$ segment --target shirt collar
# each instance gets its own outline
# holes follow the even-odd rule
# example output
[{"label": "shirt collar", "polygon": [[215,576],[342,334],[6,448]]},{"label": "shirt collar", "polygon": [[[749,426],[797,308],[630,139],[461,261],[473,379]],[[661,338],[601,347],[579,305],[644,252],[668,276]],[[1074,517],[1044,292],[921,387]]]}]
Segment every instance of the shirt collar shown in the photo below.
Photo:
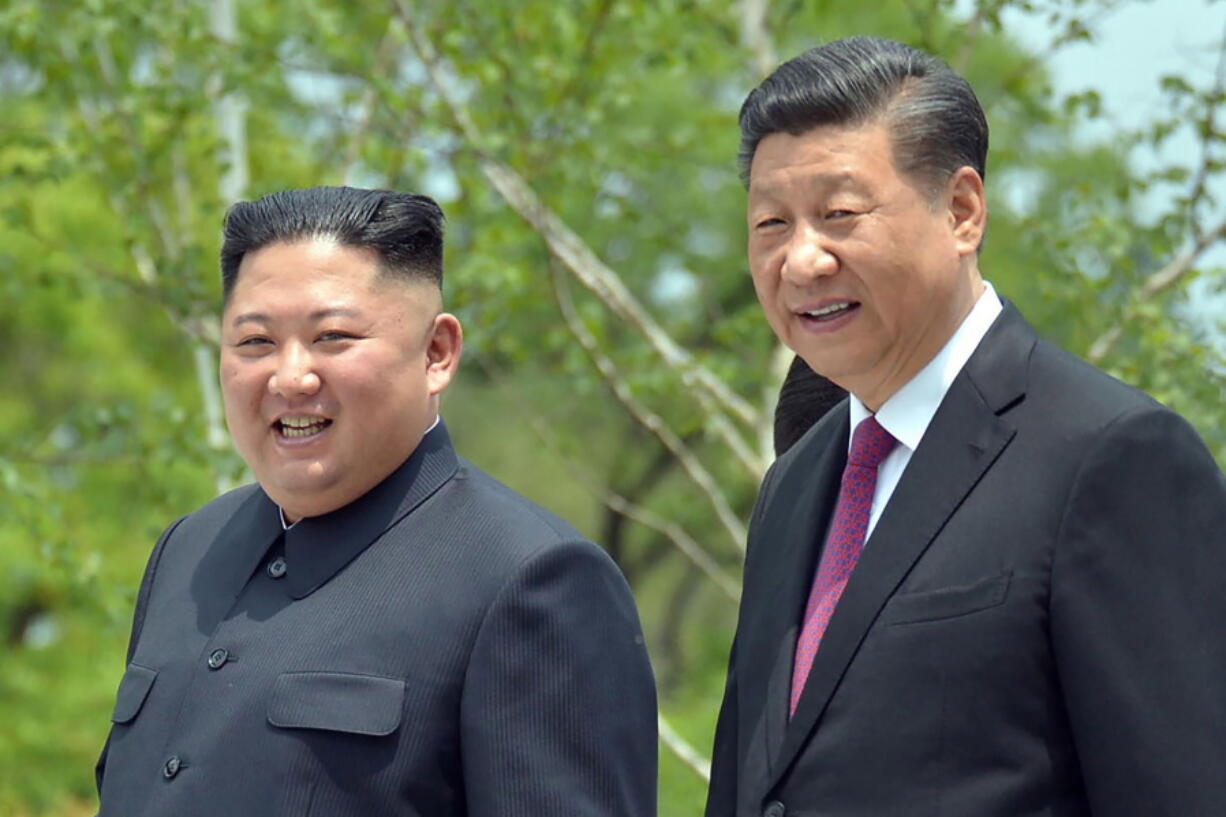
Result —
[{"label": "shirt collar", "polygon": [[[903,446],[912,451],[916,449],[949,388],[1003,308],[999,297],[990,283],[985,281],[985,288],[966,317],[940,351],[914,376],[885,401],[876,414],[877,421]],[[857,397],[849,394],[850,428],[848,444],[850,450],[850,435],[861,421],[872,414]]]},{"label": "shirt collar", "polygon": [[[290,524],[286,519],[283,509],[278,506],[278,514],[282,530],[286,531],[294,527],[300,520]],[[435,419],[425,432],[423,438],[436,428],[440,422],[440,416],[436,415]]]}]

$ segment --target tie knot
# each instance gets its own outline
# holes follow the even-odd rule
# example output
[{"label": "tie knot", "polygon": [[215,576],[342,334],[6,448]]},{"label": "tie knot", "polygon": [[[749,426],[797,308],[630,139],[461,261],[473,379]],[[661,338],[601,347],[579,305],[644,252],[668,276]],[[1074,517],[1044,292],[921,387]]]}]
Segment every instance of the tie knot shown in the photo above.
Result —
[{"label": "tie knot", "polygon": [[854,432],[848,459],[849,464],[872,468],[877,468],[894,447],[897,442],[893,436],[879,424],[875,417],[871,415],[859,423]]}]

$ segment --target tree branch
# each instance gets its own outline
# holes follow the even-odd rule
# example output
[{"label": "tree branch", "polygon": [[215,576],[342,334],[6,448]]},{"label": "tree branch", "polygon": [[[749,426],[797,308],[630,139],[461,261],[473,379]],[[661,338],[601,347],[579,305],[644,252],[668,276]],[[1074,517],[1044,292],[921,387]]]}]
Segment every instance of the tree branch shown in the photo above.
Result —
[{"label": "tree branch", "polygon": [[[562,452],[551,432],[549,425],[536,411],[521,405],[518,407],[538,438],[561,461],[584,488],[607,507],[660,534],[707,576],[734,602],[739,601],[740,595],[739,583],[725,572],[704,548],[679,525],[664,520],[649,510],[617,493],[592,476],[588,471]],[[480,358],[478,364],[494,380],[505,384],[507,377]]]},{"label": "tree branch", "polygon": [[[161,305],[173,324],[195,341],[202,341],[218,346],[220,332],[215,318],[183,313],[166,300],[156,288],[156,283],[160,277],[156,264],[140,240],[133,237],[130,251],[140,284],[116,274],[101,272],[102,276],[123,284]],[[76,89],[75,101],[80,118],[89,133],[96,133],[101,129],[100,114],[96,106],[81,89]],[[108,203],[121,223],[133,223],[131,214],[115,190],[108,190]],[[112,74],[111,79],[116,79],[108,48],[95,39],[96,53],[102,72]],[[72,43],[65,37],[59,40],[60,52],[67,63],[76,63],[79,57]],[[162,236],[164,248],[169,251],[178,249],[178,242],[171,240],[167,243],[169,230],[164,230]],[[127,125],[129,135],[135,141],[135,135],[128,120]],[[151,197],[147,203],[152,207],[161,209]],[[167,221],[162,217],[159,222],[164,226]],[[40,238],[48,246],[54,246]],[[134,150],[137,143],[132,141]],[[148,194],[147,184],[144,191]]]},{"label": "tree branch", "polygon": [[1122,335],[1125,326],[1137,306],[1151,300],[1180,281],[1190,270],[1203,253],[1226,234],[1226,217],[1214,227],[1196,239],[1192,246],[1178,255],[1169,263],[1146,278],[1133,301],[1132,307],[1125,312],[1117,322],[1099,336],[1091,345],[1087,354],[1087,361],[1097,364],[1103,360]]},{"label": "tree branch", "polygon": [[[760,414],[753,426],[756,431],[756,454],[741,459],[752,459],[756,466],[753,470],[755,481],[761,482],[769,463],[774,459],[773,418],[780,390],[793,354],[782,342],[777,341],[769,366],[771,376],[763,389]],[[777,67],[779,61],[768,26],[769,0],[741,0],[741,44],[751,52],[753,67],[758,76],[765,77]]]},{"label": "tree branch", "polygon": [[[375,86],[368,79],[360,104],[360,113],[351,133],[342,163],[344,170],[342,176],[342,184],[351,185],[355,183],[355,175],[360,166],[361,150],[373,120],[378,96]],[[396,29],[399,22],[397,18],[390,17],[384,34],[377,48],[372,72],[377,76],[386,73],[391,66],[396,50]]]},{"label": "tree branch", "polygon": [[[133,154],[134,167],[139,168],[136,175],[137,187],[143,198],[146,211],[162,244],[164,255],[175,260],[181,255],[181,243],[160,203],[153,193],[155,187],[150,176],[147,164],[141,155],[141,137],[132,113],[123,111],[122,106],[114,105],[117,118]],[[108,91],[117,98],[121,95],[120,79],[108,41],[98,33],[92,39],[92,44],[102,80]]]},{"label": "tree branch", "polygon": [[1197,206],[1206,195],[1212,160],[1212,148],[1216,139],[1220,139],[1216,128],[1217,100],[1221,98],[1226,87],[1226,32],[1224,32],[1219,48],[1218,62],[1215,73],[1214,83],[1209,96],[1201,126],[1201,161],[1191,186],[1188,201],[1188,217],[1194,239],[1200,239],[1203,230],[1197,210]]},{"label": "tree branch", "polygon": [[[1049,63],[1053,56],[1072,41],[1069,28],[1055,35],[1051,41],[1041,50],[1036,53],[1029,54],[1027,58],[1021,61],[1011,73],[1001,78],[999,86],[1005,88],[1011,87],[1018,81]],[[1092,31],[1095,26],[1110,15],[1113,9],[1110,5],[1104,5],[1095,12],[1086,15],[1079,24],[1087,31]]]},{"label": "tree branch", "polygon": [[713,477],[679,437],[660,416],[645,406],[634,397],[627,382],[577,315],[567,287],[555,265],[551,265],[555,292],[560,311],[572,336],[579,342],[618,401],[639,424],[656,436],[678,461],[689,478],[705,495],[737,549],[744,553],[747,529],[732,510]]},{"label": "tree branch", "polygon": [[752,65],[757,76],[764,78],[776,68],[779,62],[768,26],[769,0],[741,0],[739,5],[741,18],[740,33],[741,44],[750,51],[752,58]]},{"label": "tree branch", "polygon": [[982,33],[985,20],[985,3],[990,0],[979,0],[975,5],[975,12],[967,23],[964,30],[964,36],[960,44],[957,54],[951,62],[951,68],[960,75],[964,75],[979,38]]},{"label": "tree branch", "polygon": [[[223,155],[224,170],[219,181],[219,192],[223,205],[227,206],[241,197],[249,184],[245,119],[247,100],[240,93],[224,91],[224,84],[220,75],[214,75],[211,79],[210,95],[213,99],[215,123],[224,146]],[[211,0],[210,19],[210,31],[223,47],[233,50],[238,34],[235,0]]]},{"label": "tree branch", "polygon": [[408,32],[411,44],[426,69],[431,84],[451,114],[460,133],[470,145],[486,178],[507,204],[544,239],[551,253],[586,287],[599,297],[613,312],[636,328],[648,341],[668,366],[678,374],[684,384],[711,398],[725,411],[752,428],[760,418],[754,408],[676,343],[629,291],[616,273],[601,261],[579,236],[542,202],[524,179],[516,171],[493,158],[482,149],[484,139],[465,107],[454,95],[433,46],[421,31],[408,0],[390,0]]},{"label": "tree branch", "polygon": [[598,489],[593,485],[587,486],[610,509],[665,537],[724,593],[734,603],[739,602],[741,594],[738,581],[727,574],[701,545],[676,523],[666,521],[647,509],[628,500],[608,489]]},{"label": "tree branch", "polygon": [[710,761],[679,735],[661,712],[658,716],[658,729],[661,742],[689,768],[702,778],[705,782],[710,783]]},{"label": "tree branch", "polygon": [[615,0],[600,0],[595,11],[576,62],[578,66],[558,96],[559,100],[573,100],[572,104],[580,106],[585,102],[585,91],[591,74],[588,69],[595,52],[597,41],[602,33]]},{"label": "tree branch", "polygon": [[[184,316],[167,309],[172,321],[188,336],[194,338],[193,363],[204,411],[206,441],[215,450],[223,450],[227,441],[222,416],[222,407],[212,347],[200,338],[209,333],[209,320],[199,316]],[[245,137],[242,120],[242,101],[228,94],[218,101],[218,127],[229,149],[229,166],[222,177],[222,197],[232,199],[246,182]],[[134,158],[138,170],[136,186],[165,257],[175,261],[182,257],[182,241],[158,198],[146,163],[137,154]],[[108,41],[100,33],[94,33],[91,43],[103,85],[114,96],[120,95],[122,82]],[[216,35],[225,42],[233,39],[235,26],[233,0],[214,0],[211,24]],[[141,241],[134,240],[130,251],[142,281],[152,288],[161,278],[157,266]],[[119,123],[132,150],[139,153],[141,143],[138,125],[131,113],[115,106]],[[189,188],[185,169],[172,158],[172,189],[181,203]],[[87,127],[96,122],[97,112],[79,96],[79,109]],[[126,208],[120,196],[111,191],[111,207],[123,218]],[[223,474],[215,473],[215,487],[219,493],[232,487]],[[61,49],[70,60],[76,55],[67,39],[60,39]]]}]

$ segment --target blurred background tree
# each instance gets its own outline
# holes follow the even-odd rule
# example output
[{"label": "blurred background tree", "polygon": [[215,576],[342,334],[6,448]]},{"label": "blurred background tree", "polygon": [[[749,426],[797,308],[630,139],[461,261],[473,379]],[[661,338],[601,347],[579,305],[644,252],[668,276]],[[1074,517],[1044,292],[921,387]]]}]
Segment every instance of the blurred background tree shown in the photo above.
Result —
[{"label": "blurred background tree", "polygon": [[[1226,287],[1220,267],[1223,70],[1154,78],[1166,96],[1143,124],[1090,144],[1073,138],[1076,127],[1104,114],[1097,89],[1056,94],[1046,66],[1068,44],[1093,41],[1097,23],[1127,0],[884,0],[878,4],[751,0],[555,0],[343,3],[338,0],[9,0],[0,11],[0,342],[0,633],[6,652],[0,667],[0,812],[19,816],[93,814],[92,770],[120,674],[133,595],[149,548],[164,525],[246,477],[224,434],[215,371],[218,225],[229,202],[286,187],[341,183],[422,191],[439,197],[449,215],[447,298],[467,328],[464,372],[444,403],[459,449],[517,489],[572,520],[613,553],[635,586],[662,693],[661,815],[700,814],[706,763],[734,618],[746,519],[770,451],[772,403],[787,362],[760,315],[743,264],[743,192],[734,166],[739,101],[779,61],[821,41],[860,32],[894,37],[939,54],[971,79],[992,121],[990,237],[981,263],[986,275],[1051,338],[1183,412],[1224,462],[1222,325],[1197,304]],[[1008,20],[1038,19],[1051,34],[1039,50],[1015,39]]]}]

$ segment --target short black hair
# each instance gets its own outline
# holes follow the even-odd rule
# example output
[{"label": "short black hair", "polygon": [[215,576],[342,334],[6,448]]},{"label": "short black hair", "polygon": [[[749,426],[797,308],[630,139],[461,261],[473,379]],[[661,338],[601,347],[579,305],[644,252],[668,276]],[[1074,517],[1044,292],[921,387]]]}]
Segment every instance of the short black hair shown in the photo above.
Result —
[{"label": "short black hair", "polygon": [[982,108],[969,83],[938,58],[902,43],[883,38],[859,36],[838,40],[809,50],[781,65],[746,97],[739,114],[741,137],[738,162],[743,181],[748,185],[750,166],[760,140],[781,131],[797,137],[816,127],[826,125],[856,127],[884,118],[890,129],[894,162],[899,171],[935,192],[959,167],[970,166],[984,179],[988,146],[988,125]]},{"label": "short black hair", "polygon": [[444,215],[438,204],[431,198],[416,194],[346,187],[314,187],[275,192],[249,202],[238,202],[230,207],[225,216],[220,260],[224,301],[228,299],[236,283],[240,264],[246,254],[276,243],[289,243],[317,238],[333,239],[342,246],[373,250],[379,257],[381,271],[390,275],[442,284]]},{"label": "short black hair", "polygon": [[832,409],[847,397],[847,392],[827,378],[815,373],[803,359],[795,356],[780,390],[774,416],[774,445],[776,457],[783,454]]}]

